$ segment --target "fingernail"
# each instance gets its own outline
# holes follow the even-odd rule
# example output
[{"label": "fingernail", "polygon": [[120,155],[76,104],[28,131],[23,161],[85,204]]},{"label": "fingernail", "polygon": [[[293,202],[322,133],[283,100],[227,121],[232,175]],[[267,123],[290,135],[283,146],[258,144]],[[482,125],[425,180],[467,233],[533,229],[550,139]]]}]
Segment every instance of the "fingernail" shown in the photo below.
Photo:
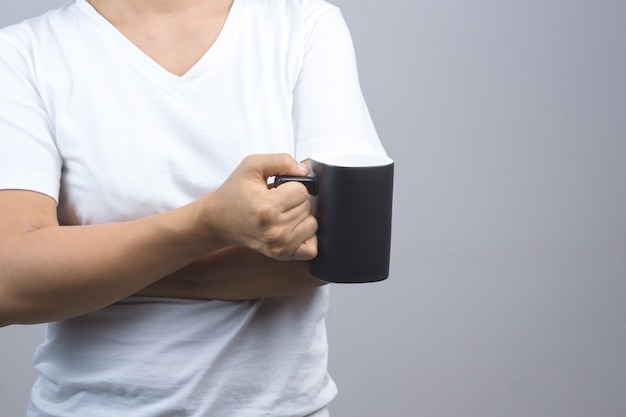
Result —
[{"label": "fingernail", "polygon": [[309,172],[309,169],[305,164],[301,163],[298,164],[300,171],[301,171],[306,174],[310,173]]}]

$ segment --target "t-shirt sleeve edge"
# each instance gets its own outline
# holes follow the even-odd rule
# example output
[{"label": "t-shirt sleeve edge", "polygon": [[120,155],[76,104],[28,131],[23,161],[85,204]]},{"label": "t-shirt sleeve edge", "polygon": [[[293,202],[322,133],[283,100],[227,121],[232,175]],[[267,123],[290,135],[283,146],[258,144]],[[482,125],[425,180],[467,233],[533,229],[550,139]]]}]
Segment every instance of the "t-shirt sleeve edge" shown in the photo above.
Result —
[{"label": "t-shirt sleeve edge", "polygon": [[22,176],[13,174],[9,180],[9,174],[0,171],[0,190],[20,190],[37,192],[48,196],[55,200],[58,205],[60,185],[54,181],[37,178],[33,178],[32,176],[22,175]]}]

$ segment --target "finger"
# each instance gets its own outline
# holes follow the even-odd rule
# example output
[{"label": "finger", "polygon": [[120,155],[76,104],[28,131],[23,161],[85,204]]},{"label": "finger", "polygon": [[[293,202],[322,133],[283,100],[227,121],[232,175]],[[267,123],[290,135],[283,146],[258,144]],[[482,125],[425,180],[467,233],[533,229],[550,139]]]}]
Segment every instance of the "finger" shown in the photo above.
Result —
[{"label": "finger", "polygon": [[291,259],[296,260],[310,260],[316,257],[318,253],[318,247],[317,236],[315,235],[301,244],[300,244],[294,252],[291,257]]},{"label": "finger", "polygon": [[310,212],[311,205],[308,191],[303,184],[296,182],[288,182],[279,187],[268,190],[272,196],[276,199],[276,203],[280,206],[282,212],[286,213],[292,210],[305,211]]},{"label": "finger", "polygon": [[268,256],[277,260],[305,260],[310,259],[316,255],[316,241],[310,241],[315,235],[317,228],[317,222],[314,217],[309,215],[302,221],[296,224],[289,230],[285,230],[281,236],[271,242],[263,252]]},{"label": "finger", "polygon": [[301,160],[301,164],[305,165],[309,170],[310,172],[310,160],[311,162],[310,158],[302,161]]},{"label": "finger", "polygon": [[316,219],[312,216],[309,215],[295,227],[291,234],[291,239],[295,244],[290,253],[290,258],[293,259],[304,260],[311,259],[317,255],[317,241],[316,234],[318,225]]},{"label": "finger", "polygon": [[270,177],[278,175],[290,175],[299,176],[308,175],[309,169],[305,164],[297,162],[291,155],[284,153],[280,153],[276,154],[263,154],[247,156],[244,160],[243,164],[248,167],[251,173],[266,181]]}]

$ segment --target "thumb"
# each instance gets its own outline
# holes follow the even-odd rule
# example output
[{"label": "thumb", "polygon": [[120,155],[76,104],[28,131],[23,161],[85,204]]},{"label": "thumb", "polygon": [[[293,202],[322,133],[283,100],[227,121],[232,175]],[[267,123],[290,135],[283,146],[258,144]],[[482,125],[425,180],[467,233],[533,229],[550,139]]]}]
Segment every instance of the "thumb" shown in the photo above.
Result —
[{"label": "thumb", "polygon": [[306,165],[298,162],[290,155],[286,153],[278,153],[276,154],[267,154],[251,155],[245,158],[244,162],[250,170],[251,172],[265,180],[273,176],[280,175],[307,176],[310,170]]}]

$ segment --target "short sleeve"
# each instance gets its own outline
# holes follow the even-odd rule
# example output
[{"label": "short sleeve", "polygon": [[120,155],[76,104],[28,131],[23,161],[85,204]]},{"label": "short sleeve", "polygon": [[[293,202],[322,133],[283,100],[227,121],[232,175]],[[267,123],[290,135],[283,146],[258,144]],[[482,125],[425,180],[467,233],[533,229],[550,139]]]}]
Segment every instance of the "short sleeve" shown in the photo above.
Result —
[{"label": "short sleeve", "polygon": [[314,152],[353,152],[385,154],[366,105],[360,86],[355,55],[351,35],[339,9],[331,5],[308,17],[305,22],[305,37],[303,63],[294,90],[293,120],[296,145],[296,157],[300,160],[308,159]]},{"label": "short sleeve", "polygon": [[21,189],[35,191],[46,194],[58,201],[58,197],[62,162],[54,140],[54,128],[37,87],[35,72],[36,67],[26,41],[27,36],[13,26],[0,31],[0,189]]}]

